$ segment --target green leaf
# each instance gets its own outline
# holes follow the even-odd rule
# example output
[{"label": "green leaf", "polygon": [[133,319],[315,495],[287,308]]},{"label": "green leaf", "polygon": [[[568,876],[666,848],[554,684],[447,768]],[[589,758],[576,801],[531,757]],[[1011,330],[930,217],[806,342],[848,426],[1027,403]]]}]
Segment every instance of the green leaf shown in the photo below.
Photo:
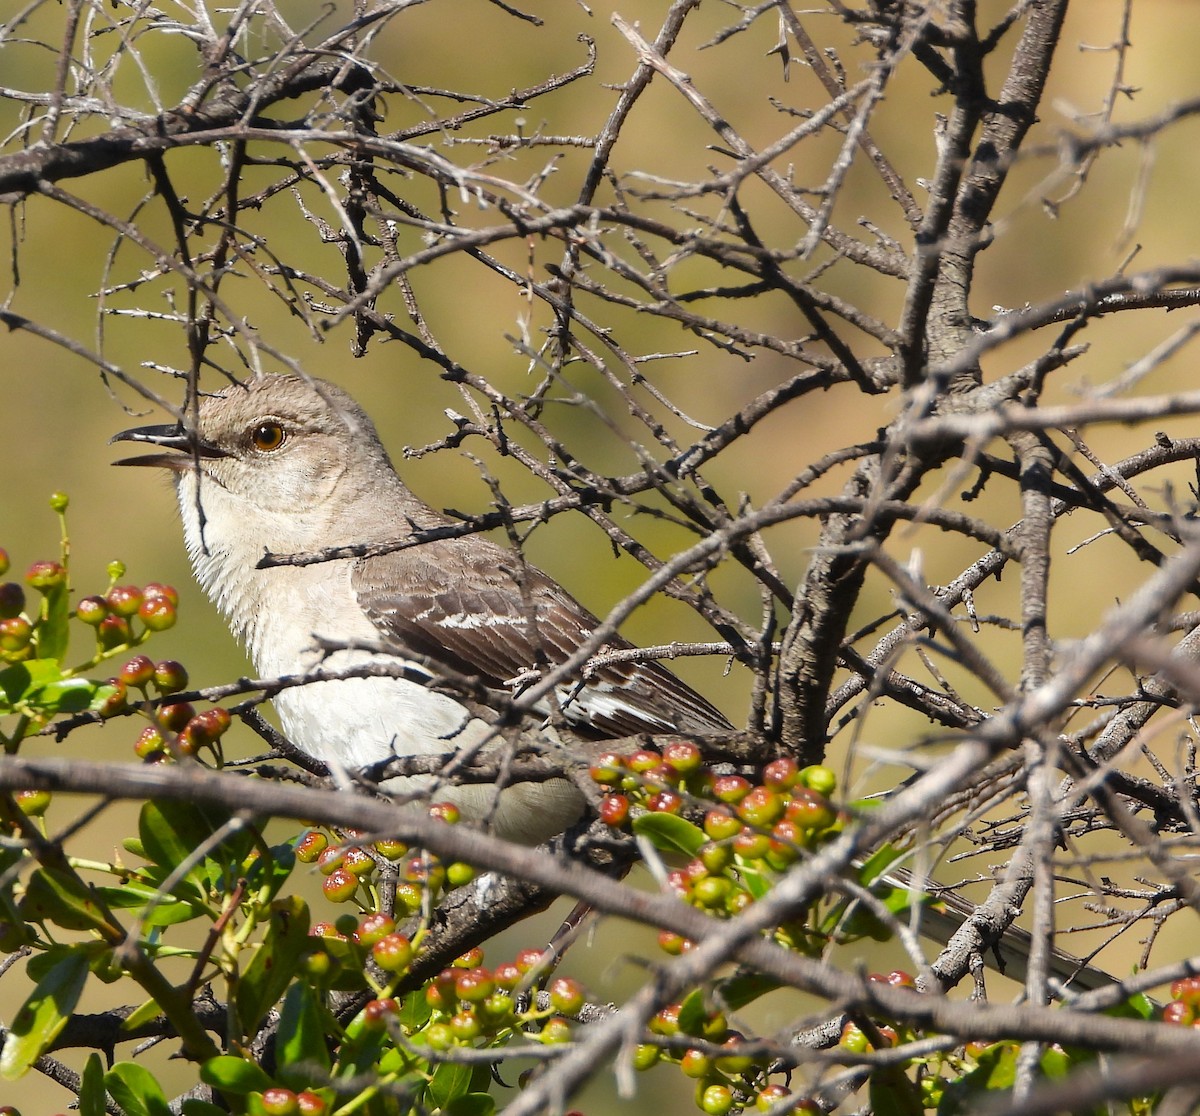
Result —
[{"label": "green leaf", "polygon": [[69,621],[70,615],[69,588],[65,580],[43,590],[42,617],[36,628],[36,644],[39,658],[62,661],[65,657],[69,639]]},{"label": "green leaf", "polygon": [[868,1089],[873,1116],[923,1116],[925,1107],[917,1088],[900,1067],[888,1066],[872,1071]]},{"label": "green leaf", "polygon": [[61,666],[56,660],[32,659],[12,665],[0,671],[0,688],[3,692],[6,704],[11,707],[24,703],[33,692],[62,678]]},{"label": "green leaf", "polygon": [[249,965],[245,967],[238,985],[236,1003],[244,1035],[254,1035],[262,1019],[281,997],[297,971],[301,957],[311,944],[309,937],[310,917],[307,905],[299,896],[290,896],[272,903],[269,927],[263,942],[255,951]]},{"label": "green leaf", "polygon": [[704,994],[701,990],[695,989],[687,995],[680,1005],[678,1017],[678,1030],[685,1035],[698,1036],[704,1034],[706,1024],[711,1013]]},{"label": "green leaf", "polygon": [[150,1071],[138,1063],[128,1062],[118,1062],[105,1076],[105,1085],[111,1097],[122,1109],[126,1116],[172,1116],[168,1102],[160,1086]]},{"label": "green leaf", "polygon": [[121,1030],[131,1031],[157,1018],[162,1014],[162,1010],[155,999],[151,999],[144,1002],[124,1019],[121,1024]]},{"label": "green leaf", "polygon": [[896,848],[888,842],[876,849],[872,854],[858,869],[858,881],[867,887],[873,884],[897,861],[903,858],[905,854],[902,850]]},{"label": "green leaf", "polygon": [[145,925],[161,927],[178,924],[199,917],[205,916],[208,912],[202,903],[172,895],[165,895],[157,888],[130,880],[119,886],[99,886],[95,888],[96,894],[112,909],[123,909],[136,908],[143,912],[142,917]]},{"label": "green leaf", "polygon": [[428,1094],[435,1107],[444,1109],[455,1101],[466,1096],[470,1089],[472,1074],[470,1067],[458,1063],[444,1062],[437,1066],[428,1084]]},{"label": "green leaf", "polygon": [[302,1088],[315,1079],[326,1076],[331,1064],[326,1043],[321,1004],[314,990],[308,985],[298,982],[292,984],[284,997],[276,1043],[279,1072],[284,1083],[296,1088]]},{"label": "green leaf", "polygon": [[182,1116],[229,1116],[227,1111],[205,1101],[191,1099],[183,1102],[181,1110]]},{"label": "green leaf", "polygon": [[974,1070],[947,1084],[937,1110],[937,1116],[971,1116],[980,1106],[980,1101],[986,1094],[1011,1090],[1015,1082],[1018,1051],[1016,1044],[1006,1042],[990,1047],[979,1055],[978,1064]]},{"label": "green leaf", "polygon": [[[215,865],[204,863],[218,850],[210,849],[207,857],[197,862],[196,851],[213,837],[229,819],[229,815],[215,807],[203,807],[187,802],[158,803],[150,801],[143,806],[139,816],[139,835],[146,857],[154,864],[171,871],[186,862],[192,865],[190,876],[206,883],[219,879]],[[226,865],[234,859],[233,850],[223,841],[221,862]]]},{"label": "green leaf", "polygon": [[47,1049],[62,1030],[77,1004],[88,974],[88,955],[83,949],[73,948],[60,951],[56,962],[38,982],[13,1021],[0,1055],[0,1078],[14,1080],[22,1076],[33,1062]]},{"label": "green leaf", "polygon": [[718,982],[715,999],[728,1011],[738,1011],[762,996],[782,986],[777,980],[751,972],[737,974],[723,981]]},{"label": "green leaf", "polygon": [[261,1067],[255,1063],[232,1055],[220,1055],[202,1064],[200,1076],[204,1083],[227,1092],[239,1095],[245,1095],[255,1091],[261,1092],[272,1087],[274,1083]]},{"label": "green leaf", "polygon": [[419,1031],[432,1016],[432,1008],[427,1001],[423,989],[408,994],[403,1001],[398,1017],[399,1024],[409,1034]]},{"label": "green leaf", "polygon": [[60,869],[43,867],[38,869],[31,875],[18,908],[23,919],[33,922],[50,922],[67,930],[97,930],[111,933],[115,929],[105,916],[99,896],[74,874]]},{"label": "green leaf", "polygon": [[647,838],[659,851],[680,853],[693,858],[708,839],[702,830],[687,820],[670,814],[659,812],[650,812],[633,818],[632,826],[634,834]]},{"label": "green leaf", "polygon": [[443,1116],[490,1116],[495,1111],[496,1105],[495,1099],[487,1093],[471,1092],[457,1097],[442,1109]]},{"label": "green leaf", "polygon": [[79,1116],[106,1116],[106,1093],[103,1064],[98,1054],[92,1053],[89,1057],[81,1076],[78,1103]]}]

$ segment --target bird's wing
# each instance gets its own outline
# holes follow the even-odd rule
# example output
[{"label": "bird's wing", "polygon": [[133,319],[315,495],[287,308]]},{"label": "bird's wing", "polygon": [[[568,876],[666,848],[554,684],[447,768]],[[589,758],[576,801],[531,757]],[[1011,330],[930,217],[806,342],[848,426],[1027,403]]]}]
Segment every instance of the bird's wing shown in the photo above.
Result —
[{"label": "bird's wing", "polygon": [[[513,553],[475,537],[467,543],[428,545],[355,561],[351,583],[361,607],[384,637],[409,650],[501,688],[525,671],[561,664],[589,637],[599,621],[545,573],[521,562]],[[700,695],[654,661],[608,663],[581,682],[566,684],[557,691],[560,709],[571,720],[603,737],[617,737],[642,732],[718,733],[730,731],[730,723]],[[631,647],[619,638],[608,641],[608,649]]]}]

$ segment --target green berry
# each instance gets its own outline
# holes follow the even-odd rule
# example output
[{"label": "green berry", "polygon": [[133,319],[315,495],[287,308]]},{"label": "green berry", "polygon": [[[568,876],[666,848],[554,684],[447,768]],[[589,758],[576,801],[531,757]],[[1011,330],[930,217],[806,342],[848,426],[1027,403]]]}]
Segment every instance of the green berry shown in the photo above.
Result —
[{"label": "green berry", "polygon": [[58,513],[64,512],[69,505],[69,495],[61,491],[55,491],[50,497],[49,501],[51,509]]},{"label": "green berry", "polygon": [[570,1015],[577,1015],[584,1005],[585,1001],[585,994],[583,988],[577,980],[569,977],[557,977],[551,981],[549,988],[550,1003],[554,1010]]},{"label": "green berry", "polygon": [[732,1091],[728,1086],[721,1084],[714,1084],[703,1088],[699,1096],[699,1108],[709,1116],[725,1116],[733,1107],[734,1099]]}]

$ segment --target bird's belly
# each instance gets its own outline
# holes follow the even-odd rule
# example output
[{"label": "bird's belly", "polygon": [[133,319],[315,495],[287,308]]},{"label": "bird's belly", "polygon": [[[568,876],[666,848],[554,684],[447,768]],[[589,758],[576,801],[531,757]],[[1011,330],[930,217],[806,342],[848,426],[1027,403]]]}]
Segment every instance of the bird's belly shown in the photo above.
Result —
[{"label": "bird's belly", "polygon": [[[373,677],[314,682],[282,690],[274,700],[284,733],[294,745],[335,769],[357,770],[400,756],[451,753],[480,743],[489,735],[490,727],[451,698],[403,678]],[[468,821],[484,825],[499,837],[535,845],[559,833],[581,816],[585,800],[573,784],[563,779],[516,784],[500,790],[493,784],[456,784],[436,774],[388,779],[381,787],[394,797],[416,803],[449,802],[457,806]],[[362,653],[339,652],[324,663],[324,670],[338,669],[373,658]],[[396,660],[376,656],[377,661],[394,664]]]}]

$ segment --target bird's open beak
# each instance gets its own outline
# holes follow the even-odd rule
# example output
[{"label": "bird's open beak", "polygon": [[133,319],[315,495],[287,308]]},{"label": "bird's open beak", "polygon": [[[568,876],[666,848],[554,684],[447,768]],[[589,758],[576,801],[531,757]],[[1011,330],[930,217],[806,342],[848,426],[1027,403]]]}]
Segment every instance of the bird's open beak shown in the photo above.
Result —
[{"label": "bird's open beak", "polygon": [[149,454],[144,456],[118,459],[112,464],[159,467],[177,471],[193,469],[197,458],[214,458],[228,456],[226,452],[200,438],[196,433],[187,431],[180,423],[127,429],[110,438],[110,444],[120,441],[145,443],[178,452]]}]

